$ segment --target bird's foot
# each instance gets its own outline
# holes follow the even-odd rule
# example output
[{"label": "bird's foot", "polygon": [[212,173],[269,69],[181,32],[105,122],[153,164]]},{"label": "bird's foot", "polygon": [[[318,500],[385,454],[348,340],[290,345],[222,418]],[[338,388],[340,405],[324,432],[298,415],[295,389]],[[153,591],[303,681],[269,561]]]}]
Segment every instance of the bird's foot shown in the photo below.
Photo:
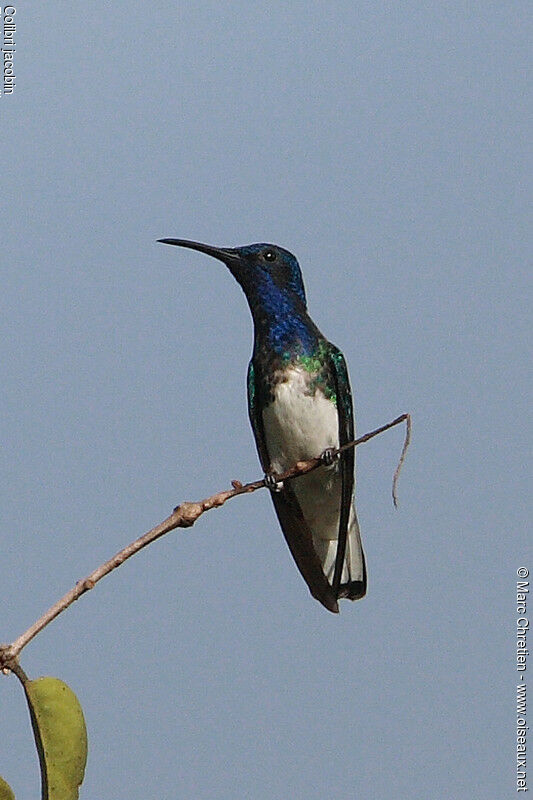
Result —
[{"label": "bird's foot", "polygon": [[332,466],[339,458],[340,454],[335,452],[335,448],[326,448],[322,453],[320,457],[323,464],[328,467]]},{"label": "bird's foot", "polygon": [[265,473],[264,479],[265,485],[270,491],[276,492],[280,492],[283,488],[283,482],[276,480],[276,473]]}]

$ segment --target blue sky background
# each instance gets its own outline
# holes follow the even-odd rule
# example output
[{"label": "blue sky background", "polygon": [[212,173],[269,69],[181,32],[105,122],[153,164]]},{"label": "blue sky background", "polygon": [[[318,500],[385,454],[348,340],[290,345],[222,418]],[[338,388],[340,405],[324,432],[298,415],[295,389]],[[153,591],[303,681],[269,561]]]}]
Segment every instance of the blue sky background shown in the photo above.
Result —
[{"label": "blue sky background", "polygon": [[[290,557],[266,492],[237,499],[204,517],[192,530],[173,532],[119,569],[50,626],[23,652],[22,665],[30,675],[57,674],[76,690],[86,713],[91,749],[82,798],[169,798],[284,800],[509,797],[515,795],[515,569],[532,564],[527,525],[531,516],[529,455],[531,374],[526,360],[531,243],[528,210],[531,130],[527,116],[527,3],[405,2],[199,3],[16,5],[16,92],[0,98],[2,259],[1,390],[2,641],[12,640],[79,578],[170,513],[174,505],[261,475],[246,414],[245,375],[251,348],[251,323],[243,294],[222,265],[197,254],[155,244],[164,235],[230,246],[270,240],[295,252],[303,269],[311,314],[325,334],[344,351],[350,368],[360,434],[410,410],[414,440],[400,482],[400,509],[393,510],[389,488],[404,434],[399,428],[358,449],[358,507],[369,571],[369,596],[333,617],[311,598]],[[0,681],[0,770],[21,800],[38,794],[37,763],[22,693],[14,676]]]}]

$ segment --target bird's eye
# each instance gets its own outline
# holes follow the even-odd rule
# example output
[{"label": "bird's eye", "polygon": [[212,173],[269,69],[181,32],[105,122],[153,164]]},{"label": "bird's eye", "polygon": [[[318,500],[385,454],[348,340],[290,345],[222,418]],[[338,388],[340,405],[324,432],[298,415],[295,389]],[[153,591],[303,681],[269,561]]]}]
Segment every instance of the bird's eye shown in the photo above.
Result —
[{"label": "bird's eye", "polygon": [[271,262],[276,260],[276,254],[274,250],[268,249],[269,250],[265,250],[263,255],[265,260]]}]

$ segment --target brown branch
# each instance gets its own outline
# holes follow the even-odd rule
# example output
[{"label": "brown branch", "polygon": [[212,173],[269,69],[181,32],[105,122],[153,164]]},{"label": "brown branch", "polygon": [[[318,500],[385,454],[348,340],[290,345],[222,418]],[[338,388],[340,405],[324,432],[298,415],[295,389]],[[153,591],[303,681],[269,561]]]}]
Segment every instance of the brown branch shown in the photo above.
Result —
[{"label": "brown branch", "polygon": [[[16,640],[8,645],[0,645],[0,669],[6,673],[15,670],[21,650],[42,630],[61,613],[99,581],[132,556],[151,543],[173,529],[191,527],[205,511],[221,506],[234,497],[252,492],[265,487],[265,479],[243,484],[236,480],[232,481],[233,489],[219,492],[202,501],[196,502],[185,502],[178,506],[169,517],[120,551],[73,587]],[[399,474],[410,439],[411,419],[409,414],[402,414],[393,421],[346,444],[333,451],[333,455],[366,442],[387,430],[405,421],[407,425],[406,437],[398,465],[393,478],[393,500],[397,505],[396,486]],[[275,476],[277,482],[291,480],[319,468],[323,463],[321,455],[308,461],[298,462],[290,469]]]},{"label": "brown branch", "polygon": [[411,439],[412,423],[410,414],[405,414],[398,418],[401,422],[405,418],[406,426],[406,433],[404,443],[398,464],[393,477],[392,488],[392,496],[395,508],[398,508],[397,485],[401,469],[403,465]]}]

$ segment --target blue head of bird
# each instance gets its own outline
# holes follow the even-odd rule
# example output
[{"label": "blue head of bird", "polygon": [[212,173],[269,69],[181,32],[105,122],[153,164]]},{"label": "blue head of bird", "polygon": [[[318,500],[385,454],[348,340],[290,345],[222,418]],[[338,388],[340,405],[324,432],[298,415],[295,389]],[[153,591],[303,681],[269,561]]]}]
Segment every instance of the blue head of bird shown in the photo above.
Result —
[{"label": "blue head of bird", "polygon": [[304,330],[303,318],[307,318],[306,296],[300,268],[296,257],[287,250],[277,245],[265,243],[257,243],[235,248],[221,248],[193,241],[178,239],[161,239],[160,242],[192,249],[209,255],[221,261],[226,265],[245,293],[254,320],[256,335],[268,341],[268,346],[279,352],[296,339],[309,338],[309,332]]}]

